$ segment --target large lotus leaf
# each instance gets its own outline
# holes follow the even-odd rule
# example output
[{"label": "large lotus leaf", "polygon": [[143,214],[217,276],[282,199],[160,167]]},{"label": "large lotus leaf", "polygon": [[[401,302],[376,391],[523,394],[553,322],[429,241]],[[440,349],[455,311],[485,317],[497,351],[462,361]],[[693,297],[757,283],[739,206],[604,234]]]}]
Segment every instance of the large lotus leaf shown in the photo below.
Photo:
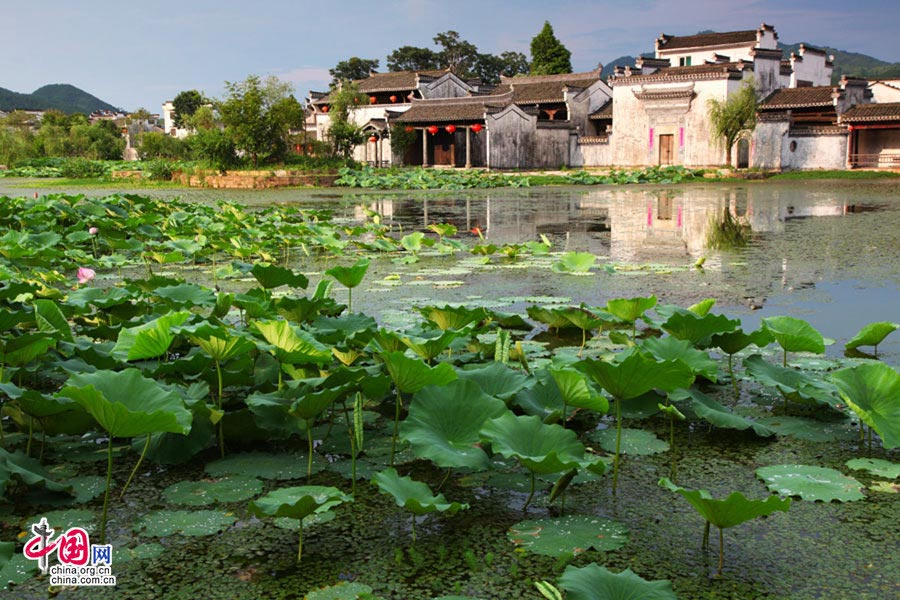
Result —
[{"label": "large lotus leaf", "polygon": [[340,583],[311,591],[304,596],[304,600],[360,600],[373,598],[371,594],[373,590],[370,586],[357,582],[340,582]]},{"label": "large lotus leaf", "polygon": [[167,352],[175,337],[173,329],[181,325],[190,317],[191,313],[186,311],[168,313],[151,321],[138,326],[121,330],[112,353],[129,361],[160,357]]},{"label": "large lotus leaf", "polygon": [[577,328],[586,331],[601,328],[607,324],[616,322],[613,318],[608,315],[598,315],[588,309],[583,305],[579,307],[568,307],[557,310],[557,313],[567,319]]},{"label": "large lotus leaf", "polygon": [[881,459],[862,458],[848,460],[845,464],[850,468],[856,470],[864,470],[878,476],[893,479],[900,477],[900,464]]},{"label": "large lotus leaf", "polygon": [[447,501],[443,494],[433,495],[427,484],[415,481],[408,477],[400,477],[395,469],[389,468],[375,475],[372,479],[372,483],[378,486],[381,492],[393,497],[397,505],[416,515],[422,515],[434,512],[447,512],[453,515],[460,510],[469,508],[468,504]]},{"label": "large lotus leaf", "polygon": [[163,498],[170,503],[192,506],[202,506],[211,504],[244,501],[262,492],[263,488],[262,482],[254,477],[235,475],[216,480],[184,481],[172,484],[163,491]]},{"label": "large lotus leaf", "polygon": [[855,437],[856,431],[851,426],[849,419],[831,422],[810,418],[783,415],[759,419],[756,423],[773,430],[776,434],[818,443],[825,443],[839,440],[850,441]]},{"label": "large lotus leaf", "polygon": [[452,307],[446,304],[443,308],[432,306],[417,307],[416,309],[424,318],[433,323],[441,330],[460,330],[473,323],[476,323],[487,318],[487,311],[483,308]]},{"label": "large lotus leaf", "polygon": [[55,301],[46,299],[39,299],[34,301],[34,316],[38,329],[43,332],[49,333],[69,342],[74,342],[71,327],[66,318]]},{"label": "large lotus leaf", "polygon": [[506,401],[513,397],[520,391],[531,383],[531,379],[523,372],[512,368],[501,362],[496,361],[473,368],[468,368],[457,372],[458,378],[462,380],[474,381],[488,395]]},{"label": "large lotus leaf", "polygon": [[126,369],[120,372],[99,371],[95,373],[75,375],[69,379],[66,386],[59,392],[59,396],[71,398],[80,404],[89,412],[105,431],[115,437],[133,437],[150,433],[168,432],[186,434],[190,431],[193,416],[178,393],[166,389],[157,382],[143,377],[138,369]]},{"label": "large lotus leaf", "polygon": [[862,346],[873,346],[877,347],[888,335],[900,327],[900,323],[888,322],[877,322],[866,325],[845,345],[845,349],[855,349]]},{"label": "large lotus leaf", "polygon": [[736,319],[729,319],[723,315],[716,315],[708,314],[701,316],[689,310],[679,310],[670,316],[662,325],[662,329],[669,333],[675,338],[688,341],[694,345],[705,345],[704,341],[716,334],[731,332],[740,327],[740,321]]},{"label": "large lotus leaf", "polygon": [[900,446],[900,373],[884,363],[866,363],[832,373],[831,379],[838,388],[841,396],[863,421],[878,433],[884,447],[889,450]]},{"label": "large lotus leaf", "polygon": [[206,323],[193,327],[182,327],[182,332],[186,333],[193,344],[197,345],[204,353],[214,360],[222,363],[249,352],[256,347],[253,341],[241,335],[235,335],[227,328]]},{"label": "large lotus leaf", "polygon": [[389,352],[379,355],[385,364],[386,368],[398,390],[403,393],[416,393],[427,385],[443,385],[458,378],[456,372],[450,364],[441,363],[434,367],[429,367],[424,361],[407,357],[401,352]]},{"label": "large lotus leaf", "polygon": [[624,525],[615,521],[593,516],[573,515],[564,517],[522,521],[512,526],[507,532],[507,537],[516,547],[526,549],[532,553],[555,557],[570,555],[577,555],[591,548],[601,551],[614,551],[624,546],[628,540],[628,530]]},{"label": "large lotus leaf", "polygon": [[214,535],[229,528],[238,518],[231,513],[211,510],[179,511],[160,510],[151,512],[135,520],[133,530],[143,536],[152,537],[164,537],[175,534],[179,534],[187,536],[203,536]]},{"label": "large lotus leaf", "polygon": [[354,499],[351,495],[345,494],[336,488],[328,486],[300,486],[277,489],[249,503],[249,513],[261,517],[287,517],[295,519],[302,519],[320,510],[327,510]]},{"label": "large lotus leaf", "polygon": [[593,266],[596,260],[596,256],[590,253],[580,252],[566,252],[561,256],[559,261],[553,263],[551,267],[553,271],[563,273],[576,273],[581,274],[588,273]]},{"label": "large lotus leaf", "polygon": [[306,289],[309,282],[307,277],[300,273],[296,273],[290,269],[276,266],[256,263],[250,271],[264,289],[270,289],[286,285],[295,288]]},{"label": "large lotus leaf", "polygon": [[690,390],[684,395],[691,398],[693,410],[697,415],[717,427],[729,429],[744,430],[752,428],[757,435],[768,437],[776,433],[774,429],[760,422],[752,420],[734,413],[728,408],[717,402],[705,394],[696,390]]},{"label": "large lotus leaf", "polygon": [[253,452],[249,453],[229,455],[225,458],[206,464],[205,469],[206,473],[214,477],[220,477],[226,475],[242,475],[277,480],[287,480],[304,478],[307,474],[307,457],[297,454],[270,454]]},{"label": "large lotus leaf", "polygon": [[860,500],[865,498],[861,491],[863,486],[855,479],[845,476],[833,469],[815,466],[795,465],[775,465],[756,469],[756,476],[766,482],[768,490],[789,496],[799,496],[804,500],[829,502],[834,500],[845,502]]},{"label": "large lotus leaf", "polygon": [[489,441],[494,452],[502,455],[507,458],[517,458],[526,468],[535,473],[557,473],[579,467],[585,467],[597,473],[602,473],[605,468],[602,462],[585,459],[585,448],[577,439],[575,432],[554,424],[545,424],[536,416],[517,416],[509,412],[498,418],[488,420],[480,432],[481,437]]},{"label": "large lotus leaf", "polygon": [[416,393],[411,402],[408,416],[400,426],[400,435],[411,444],[413,451],[418,457],[429,459],[439,467],[456,468],[465,467],[480,469],[487,466],[488,457],[478,445],[480,440],[479,433],[486,420],[503,414],[507,407],[503,401],[485,394],[476,383],[471,381],[457,380],[442,386],[428,386]]},{"label": "large lotus leaf", "polygon": [[280,320],[272,321],[257,321],[253,323],[254,329],[260,333],[273,348],[273,353],[279,362],[293,365],[300,364],[322,364],[330,362],[332,358],[331,350],[317,341],[314,337],[307,332],[294,327],[286,321]]},{"label": "large lotus leaf", "polygon": [[32,578],[34,573],[38,568],[38,562],[27,558],[20,552],[15,552],[16,542],[0,542],[0,590],[6,590],[10,584],[15,585],[24,583]]},{"label": "large lotus leaf", "polygon": [[21,388],[10,382],[0,384],[0,391],[17,404],[24,413],[37,418],[42,418],[75,410],[82,412],[82,407],[72,400],[68,398],[52,396],[35,390]]},{"label": "large lotus leaf", "polygon": [[[304,518],[302,524],[304,530],[310,527],[312,527],[333,521],[337,516],[335,512],[328,510],[328,506],[323,506],[318,509],[312,514]],[[285,517],[278,517],[273,520],[273,524],[278,528],[292,531],[299,532],[301,524],[300,519]]]},{"label": "large lotus leaf", "polygon": [[154,292],[155,295],[161,298],[174,307],[184,308],[188,308],[196,306],[205,307],[215,306],[217,298],[215,291],[192,283],[184,283],[176,285],[157,288]]},{"label": "large lotus leaf", "polygon": [[43,468],[37,460],[27,457],[21,452],[11,453],[0,447],[0,497],[2,497],[10,480],[14,478],[30,486],[41,486],[50,491],[68,493],[73,493],[72,486],[59,483],[51,479],[51,475]]},{"label": "large lotus leaf", "polygon": [[401,342],[405,345],[421,358],[429,361],[439,355],[451,345],[453,341],[462,335],[461,332],[450,330],[442,332],[440,336],[434,337],[404,336],[400,337]]},{"label": "large lotus leaf", "polygon": [[349,313],[337,317],[327,316],[319,316],[312,322],[312,327],[316,332],[317,338],[326,343],[334,345],[349,339],[364,344],[368,342],[377,330],[378,326],[376,320],[369,316],[361,313]]},{"label": "large lotus leaf", "polygon": [[[649,455],[669,451],[669,445],[666,441],[659,439],[651,431],[629,428],[621,428],[620,453],[632,455]],[[617,431],[613,428],[594,431],[589,438],[598,442],[602,448],[608,452],[615,452]]]},{"label": "large lotus leaf", "polygon": [[656,306],[658,299],[654,296],[648,297],[638,297],[627,299],[624,298],[609,300],[606,306],[606,311],[621,320],[630,323],[634,323],[646,311]]},{"label": "large lotus leaf", "polygon": [[749,499],[739,492],[732,492],[726,499],[715,499],[705,490],[690,490],[675,485],[666,477],[659,480],[660,485],[683,496],[706,521],[715,526],[723,529],[732,527],[757,517],[770,515],[776,511],[787,512],[792,501],[788,498],[782,499],[776,496],[770,496],[763,500]]},{"label": "large lotus leaf", "polygon": [[17,538],[21,539],[31,537],[31,528],[32,524],[37,524],[42,518],[46,518],[49,527],[56,530],[57,533],[61,533],[73,527],[82,527],[91,535],[96,534],[96,516],[92,511],[84,509],[62,509],[64,510],[43,511],[38,514],[23,520],[19,523],[21,530]]},{"label": "large lotus leaf", "polygon": [[551,329],[555,330],[577,328],[570,319],[565,316],[564,312],[559,309],[539,306],[535,305],[531,305],[526,308],[528,316],[534,320],[547,325]]},{"label": "large lotus leaf", "polygon": [[670,581],[666,580],[647,581],[635,574],[629,569],[616,574],[594,563],[582,568],[569,565],[559,579],[559,584],[566,592],[566,600],[677,600]]},{"label": "large lotus leaf", "polygon": [[319,389],[312,387],[299,386],[298,391],[303,390],[291,406],[290,413],[294,416],[309,420],[313,419],[323,412],[337,400],[349,396],[354,386],[350,383],[336,387]]},{"label": "large lotus leaf", "polygon": [[555,383],[538,381],[535,385],[520,391],[514,398],[513,403],[520,408],[527,414],[538,416],[543,421],[548,423],[557,421],[562,415],[564,407],[563,399],[558,387]]},{"label": "large lotus leaf", "polygon": [[825,352],[825,341],[822,335],[806,321],[791,317],[781,316],[767,318],[762,320],[764,327],[770,331],[779,345],[786,351],[792,352],[803,351],[821,354]]},{"label": "large lotus leaf", "polygon": [[752,344],[761,348],[766,346],[774,341],[774,337],[768,329],[763,327],[748,334],[739,329],[725,333],[716,334],[711,339],[710,346],[722,349],[726,354],[733,355]]},{"label": "large lotus leaf", "polygon": [[10,367],[20,367],[43,355],[52,347],[56,346],[57,340],[46,333],[27,333],[10,339],[0,341],[0,364]]},{"label": "large lotus leaf", "polygon": [[550,368],[549,373],[559,389],[564,403],[577,408],[587,409],[603,413],[607,412],[609,408],[608,400],[591,388],[584,374],[572,368],[566,367],[562,368]]},{"label": "large lotus leaf", "polygon": [[370,263],[369,259],[364,258],[360,258],[351,267],[337,266],[333,267],[324,272],[325,274],[332,277],[347,288],[354,288],[358,286],[364,278]]},{"label": "large lotus leaf", "polygon": [[286,387],[283,390],[271,393],[254,392],[245,398],[245,402],[250,412],[253,416],[253,420],[256,425],[273,437],[286,438],[305,432],[306,422],[301,418],[290,413],[293,403],[298,392]]},{"label": "large lotus leaf", "polygon": [[641,345],[658,360],[664,361],[679,360],[685,363],[695,375],[700,375],[712,382],[717,382],[718,365],[707,353],[694,347],[691,341],[670,336],[661,338],[650,338],[644,341]]},{"label": "large lotus leaf", "polygon": [[839,410],[840,406],[834,386],[818,377],[810,375],[802,371],[773,364],[768,362],[761,355],[753,355],[746,358],[743,363],[746,370],[754,379],[763,385],[776,388],[785,398],[794,402],[823,404]]},{"label": "large lotus leaf", "polygon": [[639,352],[632,351],[616,362],[588,359],[580,362],[577,366],[614,397],[623,400],[638,397],[654,389],[673,391],[680,388],[688,388],[693,383],[694,377],[687,365],[680,361],[658,361]]}]

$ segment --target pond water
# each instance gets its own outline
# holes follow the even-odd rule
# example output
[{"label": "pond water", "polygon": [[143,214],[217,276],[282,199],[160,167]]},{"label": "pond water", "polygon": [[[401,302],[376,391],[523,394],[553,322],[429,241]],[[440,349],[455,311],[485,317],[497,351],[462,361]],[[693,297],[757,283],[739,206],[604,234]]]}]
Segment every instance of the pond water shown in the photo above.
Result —
[{"label": "pond water", "polygon": [[[370,210],[378,213],[404,233],[425,229],[430,223],[451,223],[472,245],[479,240],[471,231],[478,227],[488,242],[496,244],[538,241],[543,233],[554,243],[553,251],[589,252],[619,267],[616,273],[600,271],[591,277],[575,277],[548,272],[549,262],[512,262],[494,258],[486,268],[479,260],[460,260],[424,255],[416,265],[397,265],[388,260],[375,261],[363,287],[354,293],[357,309],[377,317],[406,313],[409,305],[424,302],[468,302],[522,309],[525,298],[560,297],[599,306],[611,298],[656,294],[662,303],[689,305],[707,296],[718,299],[718,311],[741,318],[746,328],[756,328],[761,318],[782,314],[804,318],[838,342],[828,350],[833,355],[865,324],[875,321],[900,321],[900,185],[891,180],[855,181],[838,180],[784,183],[696,184],[669,186],[608,186],[421,192],[371,192],[292,189],[269,190],[141,189],[141,195],[212,203],[224,199],[250,206],[277,204],[331,210],[337,219],[350,224],[365,219]],[[113,190],[11,187],[22,182],[0,179],[0,195],[24,195],[60,191],[97,196]],[[900,357],[900,336],[891,336],[878,352],[895,360]],[[302,264],[301,268],[316,270],[330,265]],[[700,257],[706,258],[702,269],[691,268]],[[724,247],[710,249],[710,242],[723,241]]]},{"label": "pond water", "polygon": [[[827,466],[850,474],[845,461],[867,455],[849,421],[808,434],[758,437],[751,432],[717,429],[695,419],[677,427],[674,450],[651,455],[629,455],[624,459],[616,497],[606,478],[572,487],[566,500],[566,512],[615,519],[629,528],[629,542],[621,549],[608,552],[590,550],[567,561],[513,550],[506,529],[522,520],[528,480],[523,472],[453,475],[442,492],[472,507],[453,517],[419,519],[417,544],[410,543],[410,516],[363,481],[353,502],[331,522],[310,526],[304,535],[304,563],[296,565],[296,535],[246,516],[246,501],[221,504],[238,522],[218,535],[197,538],[175,535],[149,539],[134,532],[137,519],[154,509],[173,508],[161,491],[175,482],[208,478],[203,465],[219,457],[211,449],[182,467],[144,467],[124,499],[111,504],[110,538],[115,547],[133,549],[113,566],[119,588],[63,590],[58,598],[303,598],[311,588],[354,580],[372,586],[379,597],[395,600],[427,600],[452,593],[487,599],[538,598],[533,581],[554,581],[567,563],[580,566],[598,561],[616,573],[629,567],[646,579],[669,579],[681,599],[880,599],[896,597],[900,571],[896,559],[896,530],[900,495],[867,491],[864,500],[843,503],[796,500],[790,509],[725,531],[725,574],[716,578],[716,531],[709,552],[699,550],[704,522],[683,499],[655,485],[676,462],[681,486],[708,489],[718,498],[736,490],[758,499],[768,493],[753,471],[758,467],[786,463]],[[463,252],[450,257],[423,253],[415,264],[398,264],[388,256],[375,258],[363,284],[353,293],[353,307],[394,325],[415,321],[414,304],[457,302],[522,312],[527,304],[565,302],[604,305],[609,298],[656,294],[662,303],[691,304],[709,296],[719,299],[715,311],[738,317],[751,329],[765,316],[791,315],[806,319],[837,342],[827,350],[831,358],[840,358],[844,342],[871,321],[900,321],[900,190],[895,183],[881,181],[554,188],[427,193],[326,190],[235,191],[150,189],[140,194],[210,203],[225,199],[260,208],[274,203],[331,211],[340,222],[360,222],[376,211],[400,233],[422,230],[430,223],[453,223],[468,246],[478,242],[476,228],[492,244],[524,243],[548,236],[556,255],[509,260],[495,255],[487,262]],[[69,444],[48,441],[48,461],[61,476],[105,474],[105,456],[96,452],[72,456]],[[326,453],[347,453],[334,435],[320,446],[313,483],[346,488],[346,460],[325,464]],[[737,413],[755,418],[777,414],[782,400],[771,391],[759,393],[746,378]],[[33,495],[15,506],[0,506],[0,527],[5,535],[38,510],[47,511],[46,498]],[[598,257],[597,266],[588,277],[557,273],[549,267],[566,251],[590,252]],[[402,470],[436,488],[445,474],[403,453]],[[389,443],[390,420],[366,433],[371,470]],[[112,190],[10,187],[14,182],[0,179],[0,195],[30,195],[34,190],[102,195]],[[305,439],[253,448],[294,457],[305,467]],[[46,598],[47,581],[32,578],[2,597]],[[526,515],[529,520],[559,515],[558,506],[547,504],[547,481]],[[670,424],[662,419],[628,418],[628,423],[668,440]],[[893,334],[878,350],[892,366],[900,363],[900,334]],[[303,258],[295,264],[315,281],[330,264]],[[116,461],[113,477],[119,483],[127,479],[135,453],[127,451],[129,459]],[[576,422],[585,430],[609,427],[609,419],[593,420],[581,413]],[[855,470],[852,474],[868,488],[881,478]],[[897,452],[875,449],[871,456],[897,462]],[[266,491],[306,481],[265,481]],[[730,385],[709,391],[730,399]],[[6,437],[21,446],[22,433]],[[339,301],[346,291],[334,286]]]}]

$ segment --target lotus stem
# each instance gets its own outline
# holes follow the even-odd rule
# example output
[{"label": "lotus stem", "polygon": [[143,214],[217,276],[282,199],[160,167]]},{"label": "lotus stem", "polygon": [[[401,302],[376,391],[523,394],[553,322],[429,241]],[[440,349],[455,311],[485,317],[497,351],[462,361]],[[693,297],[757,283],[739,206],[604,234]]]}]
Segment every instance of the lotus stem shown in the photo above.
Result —
[{"label": "lotus stem", "polygon": [[616,416],[616,439],[615,452],[613,466],[613,494],[615,495],[617,491],[618,470],[620,453],[621,433],[621,401],[619,398],[615,398]]},{"label": "lotus stem", "polygon": [[399,430],[399,422],[402,403],[402,397],[399,388],[397,390],[397,396],[395,406],[395,416],[390,458],[390,466],[394,465],[395,452],[397,439]]},{"label": "lotus stem", "polygon": [[151,434],[148,433],[144,447],[138,461],[133,469],[119,496],[120,501],[124,496],[124,495],[137,472],[148,450],[150,444],[151,438]]},{"label": "lotus stem", "polygon": [[33,422],[34,418],[29,415],[28,439],[26,446],[26,457],[30,457],[30,452],[32,443],[33,435]]},{"label": "lotus stem", "polygon": [[787,368],[787,353],[786,349],[783,349],[783,367]]},{"label": "lotus stem", "polygon": [[563,428],[566,428],[567,413],[567,409],[568,405],[564,400],[564,405],[562,415],[561,423]]},{"label": "lotus stem", "polygon": [[352,287],[348,287],[348,313],[352,313]]},{"label": "lotus stem", "polygon": [[415,544],[416,540],[416,516],[412,515],[411,527],[411,531],[412,543]]},{"label": "lotus stem", "polygon": [[39,461],[42,461],[45,447],[46,435],[46,427],[42,420],[41,422],[42,430],[42,434],[40,450],[39,455]]},{"label": "lotus stem", "polygon": [[313,442],[311,430],[311,424],[310,420],[306,420],[306,430],[308,441],[308,450],[309,452],[308,463],[307,480],[311,477],[312,472],[313,452]]},{"label": "lotus stem", "polygon": [[113,439],[111,434],[109,433],[107,453],[107,471],[106,484],[101,519],[100,543],[105,545],[105,535],[110,488],[113,458],[112,455],[112,447]]},{"label": "lotus stem", "polygon": [[724,543],[723,528],[719,527],[719,558],[717,575],[721,577],[723,569],[724,549]]},{"label": "lotus stem", "polygon": [[526,512],[529,505],[532,500],[535,493],[536,487],[536,476],[534,470],[531,473],[531,488],[530,493],[523,507],[523,512]]},{"label": "lotus stem", "polygon": [[452,469],[452,467],[449,467],[445,475],[437,489],[437,491],[440,491],[449,479]]},{"label": "lotus stem", "polygon": [[709,545],[710,522],[706,520],[702,544],[701,546],[703,549],[707,549]]},{"label": "lotus stem", "polygon": [[677,483],[677,462],[675,452],[674,429],[674,416],[669,415],[670,427],[670,450],[672,459],[671,464],[671,478],[674,483]]},{"label": "lotus stem", "polygon": [[581,358],[583,352],[586,345],[586,330],[582,328],[582,343],[578,354],[578,358]]},{"label": "lotus stem", "polygon": [[[218,390],[217,397],[217,409],[222,411],[223,385],[223,380],[219,361],[216,359],[215,364],[217,375]],[[224,416],[224,412],[218,423],[218,437],[220,456],[223,459],[225,455],[224,438],[224,430],[223,426]]]},{"label": "lotus stem", "polygon": [[739,400],[739,390],[737,382],[734,375],[733,366],[733,355],[729,353],[728,358],[728,368],[729,374],[734,392],[734,397],[736,401]]}]

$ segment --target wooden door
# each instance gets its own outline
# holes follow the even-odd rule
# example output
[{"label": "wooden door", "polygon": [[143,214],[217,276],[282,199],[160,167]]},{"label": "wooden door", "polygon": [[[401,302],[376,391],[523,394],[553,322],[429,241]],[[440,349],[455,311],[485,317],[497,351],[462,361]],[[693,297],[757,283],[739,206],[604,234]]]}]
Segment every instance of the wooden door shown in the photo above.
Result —
[{"label": "wooden door", "polygon": [[669,165],[673,164],[674,154],[674,134],[663,134],[659,136],[659,165]]},{"label": "wooden door", "polygon": [[455,148],[453,143],[439,143],[435,145],[434,152],[434,165],[449,165],[454,166]]}]

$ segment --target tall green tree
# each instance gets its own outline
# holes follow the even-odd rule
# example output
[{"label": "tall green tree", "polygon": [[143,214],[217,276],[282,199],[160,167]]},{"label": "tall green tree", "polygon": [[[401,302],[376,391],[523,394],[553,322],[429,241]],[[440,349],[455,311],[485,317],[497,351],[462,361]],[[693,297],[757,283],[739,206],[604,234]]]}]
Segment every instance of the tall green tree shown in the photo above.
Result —
[{"label": "tall green tree", "polygon": [[737,92],[729,96],[723,102],[712,98],[708,102],[708,113],[712,130],[712,135],[720,141],[724,141],[726,152],[726,165],[732,165],[732,148],[737,140],[742,134],[751,132],[755,128],[757,107],[758,103],[755,88],[752,82],[746,81]]},{"label": "tall green tree", "polygon": [[346,60],[341,61],[333,68],[328,70],[332,78],[331,86],[335,87],[340,81],[345,80],[353,81],[367,78],[371,72],[379,68],[379,59],[365,59],[357,57],[352,57]]},{"label": "tall green tree", "polygon": [[341,156],[346,160],[350,159],[355,146],[364,142],[365,138],[362,128],[350,120],[350,110],[353,106],[367,103],[367,97],[359,91],[358,85],[349,81],[344,81],[337,90],[333,91],[330,96],[330,108],[329,112],[330,124],[327,136],[332,145],[334,155]]},{"label": "tall green tree", "polygon": [[532,39],[530,48],[532,57],[531,70],[531,75],[540,75],[563,74],[572,72],[571,53],[555,36],[550,22],[546,20],[541,32]]},{"label": "tall green tree", "polygon": [[387,64],[388,70],[393,72],[400,71],[416,71],[433,70],[439,68],[439,58],[437,53],[428,48],[416,47],[407,45],[399,48],[390,53],[387,58]]},{"label": "tall green tree", "polygon": [[512,77],[522,74],[528,74],[530,66],[525,55],[518,52],[506,51],[498,56],[491,54],[479,54],[472,70],[474,75],[478,77],[482,82],[489,84],[495,84],[499,82],[501,76]]},{"label": "tall green tree", "polygon": [[173,102],[174,112],[173,117],[175,125],[180,128],[186,126],[188,119],[205,103],[202,95],[196,90],[181,91],[174,99]]},{"label": "tall green tree", "polygon": [[440,67],[450,70],[462,78],[472,77],[472,69],[478,59],[477,47],[469,42],[461,39],[459,33],[452,30],[437,34],[433,39],[434,43],[442,48],[438,53]]}]

